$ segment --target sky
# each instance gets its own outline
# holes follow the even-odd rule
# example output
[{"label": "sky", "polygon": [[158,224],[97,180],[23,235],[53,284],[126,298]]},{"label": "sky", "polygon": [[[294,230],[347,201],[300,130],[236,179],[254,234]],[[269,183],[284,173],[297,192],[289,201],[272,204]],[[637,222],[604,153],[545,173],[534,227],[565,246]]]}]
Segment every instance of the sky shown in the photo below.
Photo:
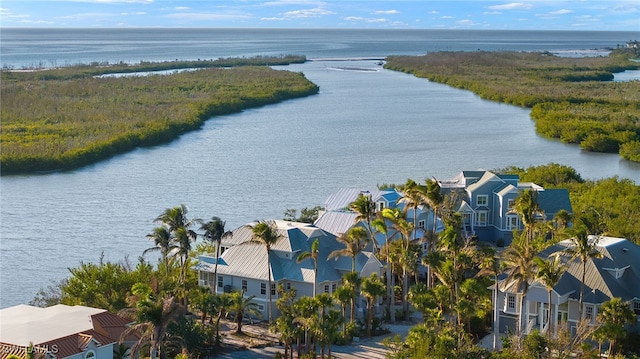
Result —
[{"label": "sky", "polygon": [[1,0],[0,5],[0,27],[76,28],[81,27],[120,28],[133,27],[231,28],[364,28],[399,29],[548,30],[640,31],[640,0],[511,0],[501,1],[479,0],[302,0],[202,0],[181,1],[157,0]]}]

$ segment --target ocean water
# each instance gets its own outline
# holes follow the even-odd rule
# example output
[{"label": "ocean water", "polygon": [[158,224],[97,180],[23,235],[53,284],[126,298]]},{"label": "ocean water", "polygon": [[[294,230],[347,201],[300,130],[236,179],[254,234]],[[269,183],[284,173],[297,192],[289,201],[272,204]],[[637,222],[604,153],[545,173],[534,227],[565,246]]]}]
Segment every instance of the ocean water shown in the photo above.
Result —
[{"label": "ocean water", "polygon": [[332,193],[344,187],[372,188],[380,183],[398,183],[410,178],[420,181],[433,176],[446,180],[463,170],[503,168],[510,165],[527,166],[556,162],[572,166],[585,177],[595,179],[617,175],[640,183],[640,165],[621,160],[617,155],[585,153],[576,147],[537,137],[527,109],[481,100],[474,94],[381,68],[375,59],[394,54],[415,54],[443,50],[592,51],[612,47],[639,36],[631,33],[422,31],[342,30],[217,30],[213,29],[155,30],[2,30],[2,65],[6,67],[57,66],[82,62],[130,62],[282,54],[304,54],[314,61],[280,68],[301,72],[321,87],[318,95],[210,119],[201,130],[184,135],[173,143],[137,150],[78,170],[60,173],[0,177],[0,308],[30,301],[39,288],[68,276],[67,268],[76,266],[82,261],[98,261],[103,252],[106,260],[136,259],[150,244],[145,236],[154,229],[153,219],[167,208],[182,204],[189,206],[189,216],[207,219],[214,215],[225,219],[229,230],[257,219],[281,218],[285,209],[319,206]]}]

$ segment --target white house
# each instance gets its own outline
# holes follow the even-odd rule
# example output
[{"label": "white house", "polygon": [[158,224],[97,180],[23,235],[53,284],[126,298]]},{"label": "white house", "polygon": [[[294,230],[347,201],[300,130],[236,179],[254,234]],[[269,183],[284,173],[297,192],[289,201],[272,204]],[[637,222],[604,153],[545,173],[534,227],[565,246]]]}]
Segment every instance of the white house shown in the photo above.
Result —
[{"label": "white house", "polygon": [[[199,257],[199,263],[194,267],[199,274],[200,285],[213,287],[216,279],[217,292],[245,291],[245,296],[255,295],[254,299],[265,319],[267,315],[268,295],[268,277],[267,262],[271,267],[271,279],[272,313],[277,316],[276,300],[278,299],[276,288],[281,284],[287,289],[295,288],[298,296],[313,296],[314,270],[313,260],[309,259],[297,263],[298,254],[311,250],[312,243],[318,238],[319,244],[318,268],[316,293],[333,293],[342,282],[342,275],[352,270],[352,260],[348,257],[339,257],[327,260],[328,255],[335,250],[343,249],[344,245],[337,241],[335,236],[311,224],[285,221],[274,221],[281,238],[271,248],[270,262],[263,244],[250,242],[253,238],[252,229],[246,226],[238,227],[224,244],[226,248],[219,258],[211,255],[203,255]],[[382,265],[372,252],[362,252],[356,258],[356,271],[363,277],[376,273],[381,274]],[[217,278],[214,278],[215,265],[217,261]]]},{"label": "white house", "polygon": [[26,305],[18,305],[0,310],[0,358],[3,359],[12,354],[25,358],[31,343],[37,358],[58,359],[113,359],[114,347],[117,347],[120,336],[130,321],[101,309],[82,306],[69,306],[60,304],[51,307],[43,308]]},{"label": "white house", "polygon": [[[601,236],[589,236],[589,240],[597,243],[596,248],[604,257],[600,259],[588,259],[586,266],[582,317],[594,323],[602,303],[616,297],[629,302],[636,314],[640,314],[640,247],[627,239]],[[548,311],[551,310],[551,328],[557,328],[559,323],[566,323],[573,329],[579,320],[579,301],[583,266],[579,258],[572,260],[564,251],[573,245],[570,240],[564,240],[546,249],[540,255],[543,259],[559,254],[567,269],[552,291],[551,304],[548,303],[548,291],[541,282],[532,281],[525,300],[526,332],[537,329],[544,333],[549,329],[548,320]],[[500,290],[499,299],[500,331],[515,330],[520,309],[519,303],[521,294],[516,291],[513,284],[502,280],[499,286]]]}]

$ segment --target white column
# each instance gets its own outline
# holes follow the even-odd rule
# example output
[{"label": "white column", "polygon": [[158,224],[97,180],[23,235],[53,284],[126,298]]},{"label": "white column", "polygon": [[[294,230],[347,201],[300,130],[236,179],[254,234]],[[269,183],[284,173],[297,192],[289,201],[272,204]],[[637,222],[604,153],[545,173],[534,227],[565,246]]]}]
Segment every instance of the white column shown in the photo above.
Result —
[{"label": "white column", "polygon": [[539,302],[538,309],[538,316],[539,326],[539,330],[542,334],[543,327],[544,317],[544,304],[543,302]]},{"label": "white column", "polygon": [[557,302],[554,307],[554,314],[552,318],[551,319],[552,324],[553,322],[554,333],[554,337],[557,337],[558,318],[559,310],[558,311],[559,304],[559,299],[558,297]]}]

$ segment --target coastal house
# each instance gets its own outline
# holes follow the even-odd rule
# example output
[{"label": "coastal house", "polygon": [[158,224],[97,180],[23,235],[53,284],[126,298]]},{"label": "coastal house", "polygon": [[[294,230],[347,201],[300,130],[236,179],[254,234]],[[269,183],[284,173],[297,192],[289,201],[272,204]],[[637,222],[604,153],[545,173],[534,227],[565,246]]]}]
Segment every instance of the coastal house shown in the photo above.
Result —
[{"label": "coastal house", "polygon": [[[362,221],[357,221],[358,214],[348,207],[353,202],[361,195],[369,196],[374,204],[376,213],[386,208],[398,208],[403,209],[404,205],[401,201],[403,194],[395,189],[391,188],[380,190],[377,189],[373,190],[346,188],[330,195],[324,203],[325,210],[320,214],[314,225],[324,230],[337,236],[344,234],[351,228],[355,226],[360,226],[364,227],[367,225]],[[424,206],[419,206],[415,214],[413,209],[408,209],[407,214],[407,220],[411,222],[415,220],[416,228],[412,235],[412,239],[417,240],[423,238],[424,232],[432,230],[434,223],[432,211]],[[374,237],[379,247],[383,246],[386,242],[386,237],[380,233],[375,233]],[[436,220],[436,231],[442,231],[442,221]]]},{"label": "coastal house", "polygon": [[120,336],[130,321],[101,309],[82,306],[70,306],[59,304],[54,306],[43,308],[27,305],[18,305],[0,310],[0,358],[5,359],[10,353],[26,359],[28,351],[33,351],[36,358],[57,359],[114,359],[114,349],[118,347]]},{"label": "coastal house", "polygon": [[[582,319],[587,319],[591,324],[595,323],[599,308],[603,303],[615,297],[629,303],[636,314],[640,315],[640,246],[626,239],[600,236],[589,236],[589,240],[596,243],[596,249],[604,256],[600,259],[588,259],[586,265],[582,314]],[[560,324],[567,324],[573,331],[580,318],[579,300],[583,265],[580,259],[572,259],[565,251],[573,245],[571,240],[564,240],[544,250],[539,256],[545,259],[558,254],[567,268],[557,285],[552,288],[551,304],[548,303],[548,292],[545,286],[538,281],[532,281],[525,300],[525,312],[526,332],[537,329],[544,333],[552,327],[555,332]],[[521,293],[515,290],[515,285],[503,279],[499,284],[498,304],[500,320],[500,332],[513,331],[518,327]],[[548,312],[551,311],[551,327],[548,322]]]},{"label": "coastal house", "polygon": [[567,189],[546,189],[534,183],[528,182],[519,182],[519,175],[507,174],[495,174],[489,171],[478,170],[480,171],[464,171],[452,179],[439,181],[440,186],[443,193],[456,193],[458,197],[456,210],[462,215],[464,228],[468,236],[474,236],[481,240],[507,244],[512,240],[513,230],[523,230],[523,225],[519,216],[514,210],[515,201],[522,191],[529,189],[536,191],[538,204],[542,212],[540,220],[552,220],[561,209],[573,213]]},{"label": "coastal house", "polygon": [[[194,269],[199,273],[199,285],[213,287],[215,279],[217,292],[244,291],[246,297],[253,296],[263,317],[267,318],[268,295],[266,290],[271,290],[272,302],[272,313],[277,316],[276,301],[278,297],[277,289],[280,284],[287,290],[295,288],[298,296],[312,296],[314,292],[314,265],[311,259],[298,262],[298,257],[302,252],[311,251],[312,243],[317,239],[319,244],[316,293],[333,293],[341,284],[343,275],[352,270],[352,260],[348,257],[339,257],[327,260],[328,255],[335,250],[343,249],[344,245],[337,241],[335,236],[311,224],[285,221],[273,221],[281,237],[271,248],[271,253],[268,261],[264,245],[252,242],[253,236],[252,229],[245,225],[235,229],[225,243],[226,248],[219,258],[211,255],[201,255]],[[356,270],[363,278],[375,273],[381,274],[382,265],[372,252],[367,251],[359,254],[356,258]],[[272,286],[268,288],[268,279],[267,262],[271,266]],[[217,278],[214,277],[215,265],[217,261]]]}]

